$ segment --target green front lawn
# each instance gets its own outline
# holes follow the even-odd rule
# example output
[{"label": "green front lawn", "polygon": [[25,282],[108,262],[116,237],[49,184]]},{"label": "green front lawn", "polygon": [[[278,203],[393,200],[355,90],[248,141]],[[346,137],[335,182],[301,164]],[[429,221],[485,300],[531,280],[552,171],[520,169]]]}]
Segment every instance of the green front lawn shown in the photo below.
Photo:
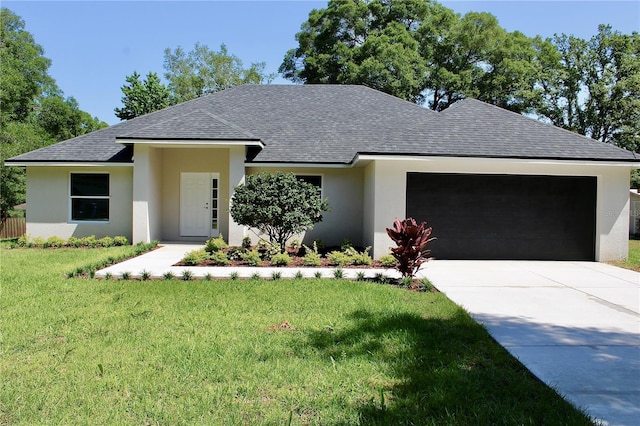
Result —
[{"label": "green front lawn", "polygon": [[413,293],[400,288],[371,283],[326,279],[263,281],[104,281],[65,278],[63,274],[79,266],[122,253],[123,247],[91,250],[73,249],[45,250],[21,249],[0,251],[2,285],[0,303],[2,339],[0,349],[0,424],[221,424],[423,425],[500,424],[591,424],[588,418],[531,375],[462,310],[440,293]]}]

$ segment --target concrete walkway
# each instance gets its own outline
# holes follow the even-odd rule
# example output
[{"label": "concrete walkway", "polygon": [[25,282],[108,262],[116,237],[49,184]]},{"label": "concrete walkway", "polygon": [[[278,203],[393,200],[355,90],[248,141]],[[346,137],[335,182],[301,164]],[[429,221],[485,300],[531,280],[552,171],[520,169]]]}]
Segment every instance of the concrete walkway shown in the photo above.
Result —
[{"label": "concrete walkway", "polygon": [[640,273],[595,262],[484,261],[434,261],[427,264],[422,273],[452,300],[467,310],[476,320],[484,325],[495,339],[517,358],[535,375],[592,416],[606,424],[617,425],[640,425]]},{"label": "concrete walkway", "polygon": [[[595,418],[609,425],[640,425],[640,274],[605,264],[590,262],[482,261],[452,261],[436,260],[424,265],[420,275],[425,276],[452,300],[467,310],[476,320],[484,325],[495,339],[539,378]],[[124,271],[137,278],[146,270],[156,279],[169,271],[178,279],[188,269],[194,278],[201,278],[208,274],[217,278],[227,278],[234,272],[245,279],[256,273],[267,279],[277,270],[285,278],[292,277],[299,271],[306,277],[313,277],[317,271],[325,277],[333,277],[334,268],[173,267],[187,252],[204,246],[189,244],[163,244],[159,249],[99,271],[95,275],[102,278],[108,273],[119,278]],[[345,278],[355,278],[357,272],[366,271],[367,278],[382,273],[389,277],[399,277],[393,269],[352,269],[344,268]]]}]

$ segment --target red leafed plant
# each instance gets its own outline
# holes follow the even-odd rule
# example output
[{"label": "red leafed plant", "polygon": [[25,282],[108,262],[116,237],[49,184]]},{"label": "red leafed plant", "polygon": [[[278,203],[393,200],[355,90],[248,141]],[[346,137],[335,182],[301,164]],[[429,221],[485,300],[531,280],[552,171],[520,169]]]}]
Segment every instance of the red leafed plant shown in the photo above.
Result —
[{"label": "red leafed plant", "polygon": [[387,228],[386,230],[389,236],[397,245],[397,247],[391,248],[392,254],[398,262],[397,269],[404,277],[414,277],[421,265],[429,260],[430,251],[426,247],[429,242],[436,238],[430,238],[432,227],[427,228],[424,221],[418,225],[415,219],[410,217],[403,220],[396,219],[393,224],[393,228]]}]

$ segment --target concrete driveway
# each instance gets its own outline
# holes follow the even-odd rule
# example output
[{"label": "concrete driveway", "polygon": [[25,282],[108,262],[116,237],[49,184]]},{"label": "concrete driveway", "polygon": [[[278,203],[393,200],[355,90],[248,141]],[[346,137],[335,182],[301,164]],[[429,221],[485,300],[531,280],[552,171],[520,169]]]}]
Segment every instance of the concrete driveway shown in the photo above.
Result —
[{"label": "concrete driveway", "polygon": [[467,310],[476,320],[484,325],[495,339],[517,358],[535,375],[592,416],[605,424],[618,425],[640,425],[640,273],[594,262],[486,261],[453,261],[437,260],[425,264],[421,273],[452,300]]}]

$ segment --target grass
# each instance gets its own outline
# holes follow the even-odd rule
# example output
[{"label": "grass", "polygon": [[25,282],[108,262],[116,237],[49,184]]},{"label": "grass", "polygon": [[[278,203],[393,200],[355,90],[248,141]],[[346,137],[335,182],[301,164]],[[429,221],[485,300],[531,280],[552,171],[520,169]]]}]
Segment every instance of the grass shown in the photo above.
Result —
[{"label": "grass", "polygon": [[182,281],[178,276],[175,280],[129,281],[65,278],[65,271],[118,253],[119,248],[88,250],[0,250],[2,282],[0,313],[3,334],[0,350],[0,424],[282,424],[363,425],[414,424],[419,425],[504,424],[590,424],[590,420],[534,377],[491,338],[485,330],[442,294],[411,292],[392,286],[327,278],[307,280]]},{"label": "grass", "polygon": [[623,261],[611,262],[613,265],[640,272],[640,240],[629,240],[629,251],[628,258]]}]

